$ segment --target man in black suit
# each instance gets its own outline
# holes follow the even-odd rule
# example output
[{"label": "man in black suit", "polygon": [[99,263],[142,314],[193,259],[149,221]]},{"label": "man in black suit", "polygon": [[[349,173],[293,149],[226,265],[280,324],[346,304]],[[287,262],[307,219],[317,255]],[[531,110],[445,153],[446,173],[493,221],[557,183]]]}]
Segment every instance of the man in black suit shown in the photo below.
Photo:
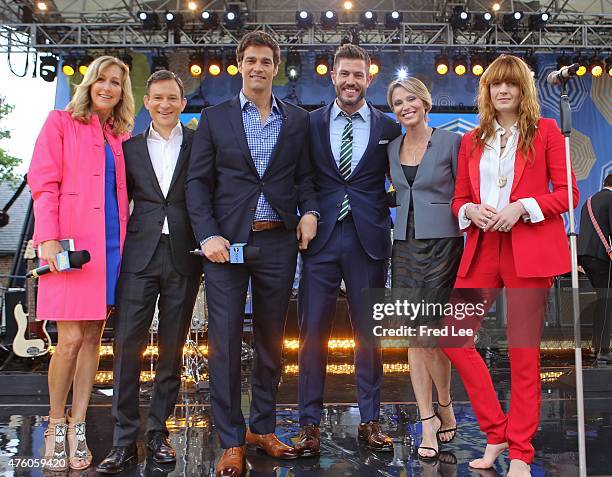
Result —
[{"label": "man in black suit", "polygon": [[[275,413],[277,387],[280,379],[282,342],[298,247],[305,248],[316,233],[318,210],[314,192],[308,148],[309,121],[307,111],[282,101],[272,95],[272,82],[278,71],[280,47],[268,34],[258,31],[244,35],[237,48],[237,62],[243,81],[241,93],[231,100],[203,110],[194,140],[186,184],[187,206],[196,237],[200,241],[205,258],[204,269],[209,315],[209,370],[213,419],[224,451],[216,468],[217,475],[232,476],[241,475],[244,465],[244,443],[255,445],[273,457],[286,459],[298,457],[295,450],[279,441],[274,434],[276,422]],[[241,344],[245,299],[249,278],[252,284],[254,349],[255,356],[251,378],[252,397],[247,431],[241,409]],[[258,257],[243,264],[229,264],[229,244],[247,243],[260,249]]]},{"label": "man in black suit", "polygon": [[128,194],[135,204],[129,220],[117,290],[117,313],[114,329],[114,374],[112,411],[115,422],[112,450],[96,469],[101,473],[117,473],[137,462],[136,441],[140,425],[139,408],[139,384],[143,353],[148,342],[148,331],[154,315],[156,301],[159,296],[159,323],[158,327],[159,355],[147,426],[147,446],[154,461],[159,464],[173,464],[177,458],[169,440],[165,423],[174,408],[180,385],[180,373],[183,347],[190,323],[201,276],[201,261],[187,252],[197,247],[185,205],[185,180],[194,132],[180,124],[179,117],[186,104],[182,82],[174,73],[165,70],[154,73],[148,80],[144,103],[152,118],[152,125],[143,133],[124,142]]},{"label": "man in black suit", "polygon": [[578,259],[597,294],[597,302],[593,317],[593,351],[596,355],[598,361],[612,363],[612,355],[610,347],[610,338],[612,307],[612,294],[611,290],[612,266],[612,173],[604,179],[603,189],[595,194],[590,198],[592,212],[600,230],[601,236],[596,229],[590,216],[587,203],[584,204],[581,211],[580,230],[578,241]]}]

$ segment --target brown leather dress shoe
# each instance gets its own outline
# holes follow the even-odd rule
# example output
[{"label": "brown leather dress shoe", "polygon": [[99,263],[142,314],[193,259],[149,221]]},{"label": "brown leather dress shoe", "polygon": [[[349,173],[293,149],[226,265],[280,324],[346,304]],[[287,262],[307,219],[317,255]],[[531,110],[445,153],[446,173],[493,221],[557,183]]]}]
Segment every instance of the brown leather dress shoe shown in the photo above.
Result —
[{"label": "brown leather dress shoe", "polygon": [[384,433],[380,424],[374,420],[369,422],[360,424],[358,428],[358,438],[364,442],[365,442],[368,448],[375,451],[393,451],[393,443],[391,438]]},{"label": "brown leather dress shoe", "polygon": [[225,449],[217,464],[215,472],[216,477],[238,477],[242,476],[245,458],[245,445],[242,446]]},{"label": "brown leather dress shoe", "polygon": [[318,456],[320,453],[320,430],[318,426],[314,425],[306,425],[301,428],[297,438],[297,442],[295,445],[295,449],[299,452],[300,456],[305,457]]},{"label": "brown leather dress shoe", "polygon": [[276,437],[274,433],[264,434],[256,434],[247,429],[246,436],[246,443],[255,446],[270,456],[279,459],[296,459],[299,455],[296,449],[283,443]]}]

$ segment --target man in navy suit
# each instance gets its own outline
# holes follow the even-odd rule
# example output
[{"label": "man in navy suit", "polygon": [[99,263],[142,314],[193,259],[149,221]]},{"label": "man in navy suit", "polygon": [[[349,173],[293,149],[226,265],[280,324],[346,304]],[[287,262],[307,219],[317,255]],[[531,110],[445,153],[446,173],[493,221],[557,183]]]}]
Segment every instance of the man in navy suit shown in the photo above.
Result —
[{"label": "man in navy suit", "polygon": [[[288,459],[298,457],[296,450],[279,441],[274,434],[275,424],[276,392],[281,373],[281,350],[287,310],[295,269],[298,247],[305,248],[316,234],[318,213],[308,149],[309,118],[307,111],[281,101],[272,95],[272,82],[278,71],[280,47],[268,34],[259,31],[246,34],[237,47],[237,60],[243,83],[239,96],[203,111],[194,139],[186,184],[187,207],[195,234],[205,256],[204,271],[209,313],[209,368],[213,419],[224,451],[216,467],[217,476],[241,476],[244,464],[245,443],[257,446],[273,457]],[[241,346],[245,299],[249,278],[252,284],[254,349],[255,355],[251,379],[252,395],[248,431],[241,410]],[[247,243],[260,249],[258,257],[243,264],[230,264],[228,249],[233,243]]]},{"label": "man in navy suit", "polygon": [[370,59],[368,53],[358,46],[347,44],[337,50],[331,75],[336,94],[335,102],[310,113],[310,143],[320,215],[317,236],[303,252],[303,268],[299,291],[298,315],[300,330],[299,375],[300,432],[296,448],[305,456],[318,455],[320,446],[319,427],[323,402],[328,345],[340,282],[344,279],[355,343],[355,365],[358,401],[361,418],[357,436],[371,449],[378,451],[393,451],[391,439],[384,434],[378,422],[382,373],[382,359],[380,347],[372,332],[372,321],[361,290],[369,288],[385,288],[385,263],[391,252],[390,235],[391,221],[385,192],[385,175],[387,168],[387,144],[401,133],[399,125],[365,101],[365,93],[372,79],[369,73]]}]

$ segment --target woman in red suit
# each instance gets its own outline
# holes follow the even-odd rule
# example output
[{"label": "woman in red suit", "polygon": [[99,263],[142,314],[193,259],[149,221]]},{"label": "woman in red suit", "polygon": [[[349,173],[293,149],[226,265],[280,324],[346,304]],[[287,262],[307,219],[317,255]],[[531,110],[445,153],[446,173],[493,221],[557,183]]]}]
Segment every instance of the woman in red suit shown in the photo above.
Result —
[{"label": "woman in red suit", "polygon": [[[114,305],[115,286],[119,273],[120,254],[125,237],[129,212],[122,141],[128,138],[134,117],[134,105],[128,68],[122,61],[110,56],[101,56],[92,62],[65,111],[51,111],[37,139],[28,174],[28,182],[32,194],[35,223],[33,240],[40,250],[40,258],[48,263],[52,272],[39,278],[37,309],[37,319],[57,321],[58,342],[49,365],[48,379],[50,400],[49,425],[45,433],[45,467],[50,470],[83,469],[91,464],[92,456],[87,446],[85,434],[85,417],[98,364],[101,335],[108,312],[108,305]],[[62,251],[61,239],[73,239],[76,250],[89,250],[91,260],[80,270],[58,273],[57,254]],[[72,392],[72,408],[66,414],[65,405],[70,388]]]},{"label": "woman in red suit", "polygon": [[[460,374],[482,431],[487,434],[487,445],[483,457],[470,462],[471,468],[490,468],[500,454],[509,447],[510,467],[508,477],[529,476],[534,453],[531,441],[538,427],[540,411],[539,343],[544,314],[546,296],[554,277],[570,270],[570,256],[565,229],[561,214],[568,211],[567,181],[563,138],[554,120],[541,118],[534,80],[526,63],[518,57],[502,54],[492,63],[481,77],[478,95],[480,126],[463,137],[459,154],[455,193],[451,208],[468,236],[455,287],[479,289],[482,295],[505,286],[508,299],[507,329],[511,371],[511,398],[509,412],[505,415],[497,398],[488,369],[471,342],[467,347],[444,347],[444,351]],[[578,200],[578,191],[573,178],[575,204]]]}]

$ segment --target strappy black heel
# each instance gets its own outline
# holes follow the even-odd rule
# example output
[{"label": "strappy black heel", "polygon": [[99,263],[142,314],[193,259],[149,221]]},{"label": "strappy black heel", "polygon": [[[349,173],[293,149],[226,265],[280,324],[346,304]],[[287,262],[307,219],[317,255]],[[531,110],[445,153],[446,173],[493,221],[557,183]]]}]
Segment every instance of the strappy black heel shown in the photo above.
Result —
[{"label": "strappy black heel", "polygon": [[[446,444],[451,442],[455,437],[457,432],[457,427],[446,429],[441,429],[437,431],[437,440],[442,443]],[[449,439],[444,441],[439,437],[443,434],[447,434],[448,433],[452,433],[452,437]],[[437,403],[439,407],[447,408],[448,407],[453,403],[452,398],[447,405],[443,405],[438,401]],[[441,424],[441,428],[443,424],[443,422],[441,418],[440,418]]]},{"label": "strappy black heel", "polygon": [[[425,446],[418,446],[416,450],[417,455],[420,460],[426,461],[433,461],[438,459],[439,454],[439,450],[431,447]],[[421,449],[434,451],[434,455],[429,456],[423,455],[419,452]],[[442,424],[442,421],[437,413],[434,413],[432,416],[419,420],[423,422],[437,417]]]}]

